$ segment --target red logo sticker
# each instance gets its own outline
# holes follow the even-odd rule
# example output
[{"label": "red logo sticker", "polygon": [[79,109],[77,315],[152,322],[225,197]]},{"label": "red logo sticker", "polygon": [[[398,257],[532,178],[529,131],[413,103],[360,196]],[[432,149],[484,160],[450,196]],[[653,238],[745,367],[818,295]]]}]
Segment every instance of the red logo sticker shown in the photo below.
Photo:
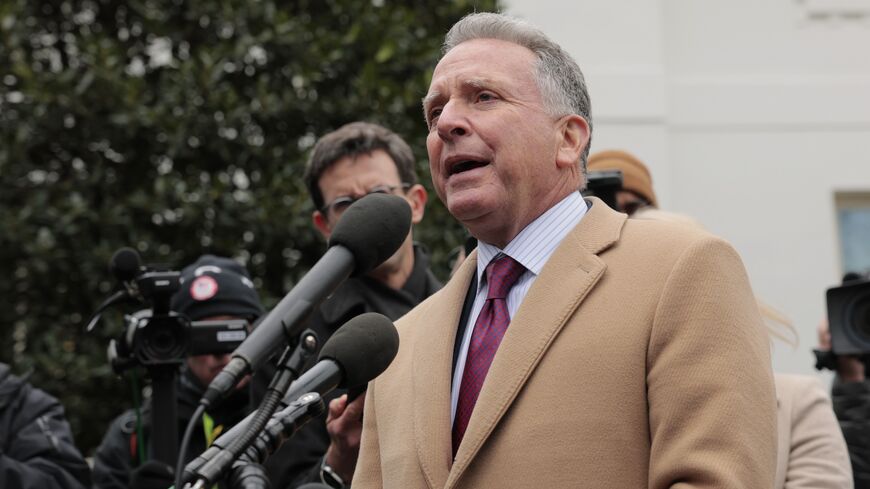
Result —
[{"label": "red logo sticker", "polygon": [[218,291],[218,285],[215,279],[210,276],[204,275],[195,279],[192,283],[190,289],[190,293],[194,300],[201,301],[207,300],[215,296]]}]

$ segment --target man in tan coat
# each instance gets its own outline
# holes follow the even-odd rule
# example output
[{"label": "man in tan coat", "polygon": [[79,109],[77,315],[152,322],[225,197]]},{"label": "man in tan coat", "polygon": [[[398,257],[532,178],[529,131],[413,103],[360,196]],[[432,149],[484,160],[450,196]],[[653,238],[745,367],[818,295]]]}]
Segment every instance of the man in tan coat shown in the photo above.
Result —
[{"label": "man in tan coat", "polygon": [[702,231],[658,221],[629,221],[596,199],[583,200],[578,191],[585,183],[584,169],[591,132],[588,95],[578,66],[560,47],[530,25],[498,14],[474,14],[460,21],[449,31],[423,107],[430,130],[427,142],[434,188],[449,210],[480,242],[446,287],[399,320],[401,347],[395,362],[368,388],[361,448],[353,489],[384,488],[730,488],[761,489],[773,486],[776,454],[776,409],[767,340],[740,258],[728,244]]}]

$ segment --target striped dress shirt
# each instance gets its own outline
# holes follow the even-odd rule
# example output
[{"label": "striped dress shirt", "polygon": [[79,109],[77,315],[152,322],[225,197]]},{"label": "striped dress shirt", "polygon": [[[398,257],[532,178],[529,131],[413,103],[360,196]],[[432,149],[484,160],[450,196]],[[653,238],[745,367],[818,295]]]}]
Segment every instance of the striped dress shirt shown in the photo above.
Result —
[{"label": "striped dress shirt", "polygon": [[514,316],[525,296],[546,263],[563,239],[580,221],[587,211],[587,205],[579,192],[573,192],[529,224],[503,249],[481,241],[478,246],[477,278],[478,288],[462,341],[454,373],[451,394],[451,425],[454,419],[459,395],[459,389],[465,365],[468,349],[474,326],[485,302],[488,290],[485,271],[487,265],[499,254],[506,254],[523,265],[527,270],[517,281],[511,290],[506,300],[510,316]]}]

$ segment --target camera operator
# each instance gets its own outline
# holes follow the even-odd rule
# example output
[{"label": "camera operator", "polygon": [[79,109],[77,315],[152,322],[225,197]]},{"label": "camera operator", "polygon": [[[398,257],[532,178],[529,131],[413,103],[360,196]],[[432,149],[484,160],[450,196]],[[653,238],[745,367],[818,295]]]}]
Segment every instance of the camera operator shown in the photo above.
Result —
[{"label": "camera operator", "polygon": [[[191,321],[245,319],[249,325],[264,312],[252,281],[243,266],[231,259],[205,254],[181,272],[181,288],[171,298],[171,310],[187,316]],[[173,468],[156,460],[151,460],[149,442],[152,425],[150,401],[141,408],[142,429],[137,429],[137,417],[134,410],[129,410],[113,421],[95,455],[93,472],[94,486],[98,489],[158,489],[165,489],[173,484]],[[183,432],[206,387],[230,360],[230,354],[188,356],[182,368],[177,383],[177,408],[179,433]],[[246,416],[251,406],[249,391],[244,380],[234,393],[220,404],[205,413],[198,431],[194,432],[188,454],[191,458],[202,452],[218,435]]]},{"label": "camera operator", "polygon": [[606,150],[590,154],[587,165],[587,171],[618,170],[622,173],[622,188],[616,192],[616,210],[632,216],[637,212],[649,209],[655,209],[658,205],[656,196],[652,186],[652,177],[646,166],[632,154],[619,150]]},{"label": "camera operator", "polygon": [[[832,367],[837,373],[832,388],[832,398],[834,410],[847,444],[856,488],[870,487],[870,385],[865,376],[865,363],[857,355],[835,355]],[[818,330],[819,350],[823,352],[831,352],[831,336],[827,319],[820,323]],[[843,278],[843,285],[866,278],[857,273],[849,272]]]},{"label": "camera operator", "polygon": [[0,486],[19,489],[84,489],[90,485],[89,468],[74,444],[70,427],[64,416],[64,409],[56,399],[43,391],[32,387],[26,380],[11,374],[8,364],[0,363]]}]

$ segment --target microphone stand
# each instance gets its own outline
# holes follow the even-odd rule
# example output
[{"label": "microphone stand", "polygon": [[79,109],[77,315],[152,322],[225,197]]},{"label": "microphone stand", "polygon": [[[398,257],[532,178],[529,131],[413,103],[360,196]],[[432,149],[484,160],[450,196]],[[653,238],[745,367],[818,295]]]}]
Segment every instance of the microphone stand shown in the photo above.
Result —
[{"label": "microphone stand", "polygon": [[218,480],[241,452],[250,446],[256,439],[261,430],[266,426],[292,382],[296,379],[303,368],[318,349],[318,339],[316,333],[307,328],[300,336],[296,346],[293,350],[286,348],[279,362],[279,369],[273,377],[266,394],[253,418],[242,435],[229,443],[226,448],[222,449],[195,470],[194,475],[198,481],[194,488],[204,481],[206,486]]},{"label": "microphone stand", "polygon": [[178,366],[174,364],[149,366],[148,371],[152,379],[153,396],[152,401],[152,434],[154,459],[172,466],[177,459],[178,441],[177,401],[176,382],[178,371]]},{"label": "microphone stand", "polygon": [[265,428],[254,441],[239,457],[234,463],[229,479],[231,489],[269,489],[270,485],[261,464],[273,453],[305,423],[311,419],[320,415],[325,409],[324,403],[319,394],[313,392],[304,395],[284,409],[273,416]]}]

